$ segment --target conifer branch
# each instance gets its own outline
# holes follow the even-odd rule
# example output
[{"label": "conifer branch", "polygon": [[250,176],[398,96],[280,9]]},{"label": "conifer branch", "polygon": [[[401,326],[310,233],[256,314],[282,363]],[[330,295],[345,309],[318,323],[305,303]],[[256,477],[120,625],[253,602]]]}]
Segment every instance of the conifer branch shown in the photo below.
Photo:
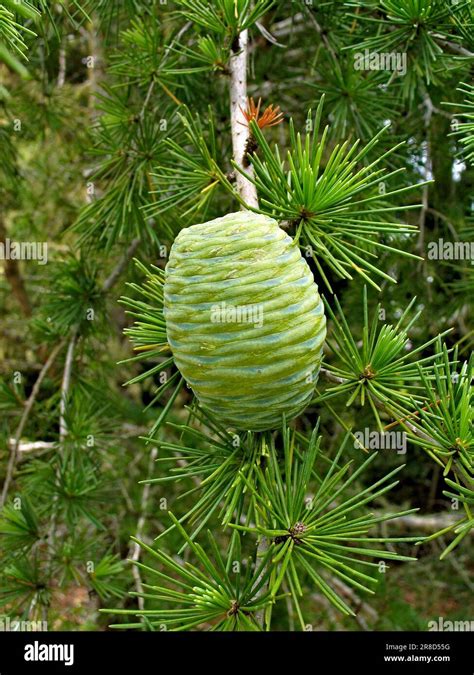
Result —
[{"label": "conifer branch", "polygon": [[59,65],[57,80],[57,87],[59,88],[64,86],[66,77],[67,62],[66,57],[66,48],[65,44],[61,44],[59,51],[58,59]]},{"label": "conifer branch", "polygon": [[126,269],[128,264],[133,258],[141,241],[140,236],[133,239],[122,258],[105,281],[102,288],[103,292],[107,294],[111,289],[117,282]]},{"label": "conifer branch", "polygon": [[[95,594],[94,611],[105,598],[122,630],[329,630],[390,628],[392,592],[384,590],[372,608],[361,599],[376,590],[387,561],[409,563],[422,542],[425,554],[407,578],[416,588],[441,546],[443,559],[464,541],[447,572],[473,590],[461,563],[474,534],[474,465],[472,332],[467,325],[468,302],[474,281],[470,243],[473,234],[474,88],[465,83],[473,53],[473,6],[469,0],[362,0],[284,3],[273,0],[177,0],[172,13],[142,0],[61,3],[47,12],[45,0],[1,0],[0,65],[8,74],[0,89],[0,201],[9,211],[0,231],[26,245],[16,259],[2,261],[0,352],[0,437],[4,439],[0,519],[0,607],[67,629],[74,585]],[[294,240],[295,265],[306,258],[317,284],[326,284],[327,355],[308,379],[308,406],[290,420],[285,414],[262,432],[252,425],[260,407],[274,411],[266,396],[273,388],[291,403],[304,315],[311,312],[310,304],[286,305],[296,299],[290,289],[275,291],[283,257],[263,256],[260,243],[250,252],[259,219],[273,218]],[[276,299],[259,332],[230,318],[227,326],[204,325],[202,312],[220,296],[235,308],[268,297]],[[179,248],[186,229],[226,214],[248,220],[249,230],[202,233]],[[46,240],[54,249],[55,263],[44,267],[19,261],[40,259],[33,245]],[[168,523],[153,509],[154,484],[176,509]],[[244,368],[257,370],[266,353],[272,370],[253,390]],[[359,306],[354,297],[361,277],[379,291]],[[126,314],[113,309],[115,291],[128,275],[129,297],[122,298]],[[219,406],[241,407],[243,393],[248,399],[235,428]],[[276,348],[286,321],[299,330],[280,353]],[[407,477],[389,448],[412,457]],[[44,353],[20,380],[11,371],[23,371],[29,354]],[[133,354],[124,355],[115,327],[130,338]],[[187,266],[169,285],[173,256]],[[76,625],[91,621],[90,606],[74,613]],[[266,134],[261,131],[282,121],[279,105],[288,113],[288,124]],[[203,378],[218,404],[201,401]],[[424,476],[429,484],[425,501],[415,482]],[[136,254],[144,257],[133,274],[127,265]],[[182,307],[175,340],[172,313]],[[239,282],[240,265],[248,274],[248,284]],[[21,316],[32,316],[26,337]],[[126,552],[133,565],[122,577]],[[186,358],[196,382],[184,375]],[[272,380],[281,364],[285,381]],[[362,450],[383,449],[364,460]],[[227,248],[240,257],[224,260]],[[379,474],[387,458],[392,468]]]},{"label": "conifer branch", "polygon": [[[433,438],[411,423],[407,418],[402,418],[404,419],[394,421],[394,424],[402,423],[415,435],[421,439],[432,445],[439,445],[439,443]],[[322,367],[320,370],[320,374],[329,382],[340,385],[348,384],[350,380],[336,375],[326,368]],[[374,403],[377,408],[385,412],[391,417],[393,417],[393,409],[390,409],[381,399],[374,395],[373,398]]]},{"label": "conifer branch", "polygon": [[53,349],[38,376],[27,401],[15,435],[15,439],[10,450],[10,456],[0,502],[0,507],[5,504],[11,482],[18,457],[18,451],[22,434],[29,416],[39,392],[42,383],[48,372],[65,343],[65,340],[61,340]]},{"label": "conifer branch", "polygon": [[[146,514],[150,491],[151,488],[150,483],[146,483],[143,490],[140,508],[140,515],[137,523],[136,534],[136,540],[132,540],[129,550],[128,558],[135,563],[139,562],[141,549],[137,540],[143,539],[143,531],[146,520]],[[139,565],[133,564],[132,573],[134,578],[137,595],[138,606],[141,611],[145,609],[144,599],[141,594],[143,594],[143,584]],[[158,450],[155,446],[150,453],[148,469],[148,476],[151,476],[153,466],[158,454]]]},{"label": "conifer branch", "polygon": [[474,53],[467,49],[461,45],[450,40],[444,38],[443,36],[434,34],[433,36],[435,40],[438,44],[454,54],[468,58],[474,58]]},{"label": "conifer branch", "polygon": [[71,376],[74,357],[74,352],[78,334],[78,330],[76,326],[73,330],[71,337],[69,341],[63,375],[61,390],[60,408],[59,439],[61,443],[67,435],[67,427],[65,417],[71,380]]},{"label": "conifer branch", "polygon": [[[249,128],[242,124],[243,119],[242,110],[245,110],[247,103],[247,66],[248,44],[248,31],[244,30],[236,38],[232,47],[232,52],[229,63],[230,77],[231,121],[232,142],[234,161],[240,169],[244,169],[247,144],[249,136]],[[238,193],[249,208],[258,208],[257,192],[254,184],[242,173],[237,172],[236,181]],[[247,173],[251,174],[251,167],[247,167]]]},{"label": "conifer branch", "polygon": [[[394,521],[393,526],[396,527],[405,528],[427,533],[432,532],[438,532],[447,528],[453,527],[462,522],[462,518],[457,518],[449,514],[448,515],[438,514],[414,514],[401,516]],[[474,529],[471,531],[471,535],[474,535]],[[377,511],[374,515],[381,515]]]}]

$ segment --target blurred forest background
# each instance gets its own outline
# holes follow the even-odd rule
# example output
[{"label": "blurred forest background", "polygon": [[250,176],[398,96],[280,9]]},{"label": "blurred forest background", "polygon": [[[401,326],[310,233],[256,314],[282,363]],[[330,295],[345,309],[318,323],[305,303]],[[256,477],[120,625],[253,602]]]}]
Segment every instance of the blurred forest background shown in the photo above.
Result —
[{"label": "blurred forest background", "polygon": [[[170,247],[179,229],[238,209],[230,187],[213,172],[214,162],[232,179],[228,81],[229,34],[211,31],[192,16],[193,3],[152,0],[32,0],[0,3],[0,242],[47,242],[48,261],[0,260],[0,484],[4,484],[0,522],[0,615],[47,621],[50,630],[105,630],[112,619],[98,608],[133,608],[138,601],[127,593],[137,588],[137,576],[125,559],[142,555],[129,537],[137,533],[148,545],[168,526],[167,509],[179,516],[194,504],[193,479],[144,485],[139,482],[162,475],[168,465],[156,464],[156,446],[144,441],[173,392],[155,398],[160,384],[160,360],[133,361],[133,347],[122,331],[134,323],[118,300],[122,296],[135,297],[145,275],[132,258],[163,268]],[[413,300],[406,324],[420,310],[402,345],[407,354],[442,333],[448,349],[457,346],[459,361],[469,360],[474,340],[471,311],[474,283],[473,260],[430,259],[430,242],[472,242],[474,190],[473,2],[424,0],[285,1],[265,2],[261,16],[250,25],[248,95],[281,108],[285,122],[265,130],[266,141],[279,144],[282,158],[291,144],[289,118],[302,132],[324,93],[321,125],[330,124],[325,159],[337,143],[359,139],[364,148],[385,125],[387,129],[361,162],[369,163],[377,158],[389,173],[403,168],[372,190],[388,223],[404,222],[417,227],[412,233],[374,232],[387,248],[367,249],[373,266],[398,282],[368,271],[377,288],[357,273],[342,279],[324,258],[312,265],[317,283],[336,313],[329,323],[330,333],[340,318],[330,296],[336,294],[353,335],[362,340],[364,284],[371,318],[380,302],[383,321],[394,325]],[[396,549],[419,558],[418,562],[391,563],[373,598],[344,587],[339,590],[358,611],[357,617],[344,617],[314,588],[301,603],[315,630],[425,630],[432,619],[474,619],[472,535],[468,534],[442,561],[439,557],[455,536],[451,530],[421,546],[404,543]],[[398,486],[378,501],[379,511],[419,508],[418,514],[389,526],[397,536],[432,535],[463,516],[447,495],[442,466],[410,437],[405,454],[382,449],[358,489],[405,462]],[[331,383],[320,378],[317,399],[296,423],[304,433],[320,419],[324,452],[332,457],[347,429],[375,429],[373,408],[345,395],[325,396]],[[355,52],[405,54],[407,71],[355,69]],[[186,424],[191,393],[183,389],[168,412],[168,422]],[[283,604],[274,610],[274,629],[295,627]],[[366,456],[361,448],[350,442],[344,452],[358,464]],[[209,524],[224,551],[227,539],[216,518]],[[178,551],[182,541],[173,531],[166,540],[166,551]],[[157,436],[172,442],[177,433],[165,423]],[[429,357],[437,348],[433,342],[415,358]],[[471,417],[467,452],[474,452]],[[328,346],[326,364],[338,362]],[[156,364],[155,373],[141,380],[140,375]],[[420,183],[417,188],[398,194],[397,189]],[[381,411],[384,426],[395,418]],[[390,247],[421,257],[404,257]]]}]

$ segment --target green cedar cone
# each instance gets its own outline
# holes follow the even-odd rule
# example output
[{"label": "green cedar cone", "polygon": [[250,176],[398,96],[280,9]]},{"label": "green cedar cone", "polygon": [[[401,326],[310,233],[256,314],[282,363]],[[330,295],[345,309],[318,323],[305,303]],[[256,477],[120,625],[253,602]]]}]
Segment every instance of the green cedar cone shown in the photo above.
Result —
[{"label": "green cedar cone", "polygon": [[323,305],[310,269],[293,240],[271,218],[249,212],[238,212],[181,230],[172,247],[165,274],[164,305],[168,340],[177,366],[202,405],[210,410],[224,423],[235,428],[259,431],[280,427],[283,413],[289,420],[301,413],[311,399],[319,370],[326,327]]}]

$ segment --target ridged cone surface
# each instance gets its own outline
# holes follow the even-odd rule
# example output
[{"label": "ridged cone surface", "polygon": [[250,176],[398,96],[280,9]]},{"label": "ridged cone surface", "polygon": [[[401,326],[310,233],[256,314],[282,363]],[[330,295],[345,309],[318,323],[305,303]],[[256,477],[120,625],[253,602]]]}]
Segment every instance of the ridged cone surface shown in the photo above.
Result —
[{"label": "ridged cone surface", "polygon": [[269,217],[248,212],[238,212],[181,230],[172,247],[165,273],[164,306],[168,340],[177,366],[202,405],[211,410],[222,422],[237,429],[260,431],[281,427],[283,413],[288,421],[301,413],[311,399],[319,370],[326,327],[323,305],[310,269],[293,240]]}]

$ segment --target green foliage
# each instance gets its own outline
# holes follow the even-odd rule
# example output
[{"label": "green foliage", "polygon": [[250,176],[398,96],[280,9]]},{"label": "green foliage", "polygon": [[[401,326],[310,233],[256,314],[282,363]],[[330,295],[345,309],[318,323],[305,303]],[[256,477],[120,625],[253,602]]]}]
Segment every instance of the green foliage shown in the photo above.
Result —
[{"label": "green foliage", "polygon": [[398,106],[397,97],[392,93],[395,85],[389,88],[385,86],[386,76],[384,72],[366,72],[355,70],[353,58],[336,59],[329,53],[324,52],[318,56],[324,76],[321,82],[309,83],[320,96],[324,95],[325,104],[330,113],[331,131],[338,140],[344,141],[353,133],[356,138],[360,138],[364,142],[369,142],[387,122],[396,116]]},{"label": "green foliage", "polygon": [[0,594],[0,607],[6,607],[17,609],[25,605],[38,604],[41,606],[48,606],[51,598],[51,594],[49,589],[41,567],[38,563],[38,555],[36,554],[30,558],[22,557],[13,560],[4,566],[3,573],[4,580]]},{"label": "green foliage", "polygon": [[[103,629],[110,620],[96,611],[106,605],[114,625],[152,630],[276,630],[321,629],[425,629],[428,619],[467,611],[474,494],[472,411],[472,330],[469,320],[474,278],[471,260],[430,258],[428,245],[439,240],[467,245],[473,235],[473,2],[434,0],[328,0],[318,3],[295,2],[111,0],[3,0],[0,4],[0,203],[0,241],[48,242],[48,266],[29,260],[0,260],[0,482],[5,481],[5,501],[0,510],[0,605],[6,614],[48,621],[50,628]],[[256,184],[262,213],[276,217],[302,249],[318,285],[328,287],[329,337],[316,395],[304,413],[281,430],[265,433],[236,432],[199,407],[174,364],[163,314],[163,280],[167,255],[179,230],[235,211],[239,207],[229,114],[230,70],[240,47],[239,31],[249,28],[248,96],[282,109],[284,122],[268,129],[252,121],[243,170]],[[366,458],[353,430],[406,433],[406,466],[401,470],[399,454],[385,449]],[[355,63],[364,52],[406,57],[406,74],[386,65],[376,70]],[[423,539],[409,527],[417,508],[429,523],[440,517],[448,523]],[[400,564],[422,549],[417,565]],[[238,128],[247,134],[243,111]]]},{"label": "green foliage", "polygon": [[474,43],[474,37],[471,28],[474,21],[474,7],[472,2],[455,2],[448,6],[450,11],[452,23],[455,25],[457,34],[462,38],[462,44],[466,47],[472,50]]},{"label": "green foliage", "polygon": [[[197,564],[176,562],[173,557],[136,540],[144,550],[150,554],[166,572],[138,563],[137,567],[152,574],[152,580],[159,579],[159,585],[145,584],[146,592],[133,595],[170,604],[170,609],[121,610],[113,613],[121,615],[133,615],[147,618],[147,627],[177,631],[189,630],[203,624],[211,625],[213,631],[261,631],[256,614],[269,603],[269,591],[261,592],[268,577],[265,567],[270,557],[270,550],[257,565],[250,559],[242,560],[240,537],[236,533],[232,536],[226,561],[222,557],[213,535],[208,530],[208,541],[211,557],[201,545],[190,538],[174,516],[170,514],[171,519],[195,556]],[[139,623],[116,624],[116,628],[138,628],[144,625]]]},{"label": "green foliage", "polygon": [[2,538],[5,549],[13,551],[29,549],[37,542],[40,537],[38,516],[27,498],[21,500],[20,509],[12,504],[5,505],[2,511],[0,522],[0,535]]},{"label": "green foliage", "polygon": [[[441,0],[361,0],[355,0],[347,4],[362,11],[353,17],[367,26],[368,35],[352,45],[351,49],[367,49],[383,53],[398,52],[406,53],[409,61],[408,76],[404,80],[402,86],[403,95],[408,98],[413,98],[418,88],[431,83],[440,84],[440,75],[446,67],[442,62],[445,54],[443,41],[449,34],[452,16],[458,16],[470,3],[462,0],[455,3],[447,3]],[[374,18],[371,11],[376,7],[379,11],[379,16]],[[369,28],[375,25],[376,29],[370,35]]]},{"label": "green foliage", "polygon": [[218,169],[217,142],[215,125],[211,109],[208,114],[207,129],[202,123],[199,116],[193,117],[188,109],[184,107],[184,113],[177,113],[184,133],[180,143],[169,137],[164,143],[166,150],[163,154],[163,163],[158,166],[158,170],[152,173],[157,186],[151,193],[156,197],[146,208],[147,213],[151,218],[158,217],[172,209],[180,208],[180,218],[186,220],[197,213],[204,217],[207,212],[207,208],[219,186],[220,174]]},{"label": "green foliage", "polygon": [[90,574],[90,582],[93,589],[101,599],[107,599],[113,596],[120,598],[123,594],[123,587],[117,583],[116,579],[117,575],[121,574],[123,570],[123,565],[122,561],[118,559],[118,556],[106,555],[95,565],[94,570]]},{"label": "green foliage", "polygon": [[[358,510],[393,488],[398,481],[390,482],[391,478],[402,469],[402,465],[359,493],[349,495],[348,489],[376,456],[371,456],[348,476],[351,461],[340,467],[339,462],[350,435],[345,437],[335,458],[326,470],[320,470],[320,439],[315,428],[304,450],[297,447],[294,436],[288,428],[283,430],[283,455],[280,459],[274,445],[270,445],[267,471],[259,471],[254,485],[246,481],[248,489],[252,491],[256,500],[256,528],[237,525],[233,527],[269,538],[272,542],[274,568],[270,580],[271,595],[274,600],[282,582],[286,579],[302,630],[306,623],[301,611],[300,600],[303,595],[301,580],[306,574],[311,581],[332,604],[345,614],[353,614],[352,610],[324,578],[324,573],[329,571],[357,589],[371,593],[377,578],[367,574],[381,568],[381,564],[364,559],[415,560],[393,552],[373,548],[379,542],[388,543],[404,539],[369,537],[369,532],[378,522],[387,521],[408,513],[388,514],[377,518],[370,514],[358,516]],[[362,563],[368,573],[359,571],[357,562]],[[267,626],[271,617],[267,616]]]},{"label": "green foliage", "polygon": [[121,50],[114,55],[111,66],[111,72],[121,80],[137,84],[147,85],[151,83],[162,88],[165,92],[170,93],[168,87],[172,86],[173,78],[167,75],[168,70],[172,71],[177,58],[174,52],[170,50],[170,45],[165,42],[163,33],[155,23],[144,20],[137,20],[132,22],[130,27],[121,33]]},{"label": "green foliage", "polygon": [[184,8],[181,12],[185,18],[205,29],[227,37],[230,43],[242,31],[252,26],[269,11],[275,0],[263,0],[255,5],[249,0],[216,0],[212,3],[208,3],[202,0],[178,0],[178,5]]},{"label": "green foliage", "polygon": [[330,301],[325,302],[327,311],[333,322],[333,329],[328,344],[332,351],[332,356],[341,360],[339,366],[332,361],[328,364],[328,373],[338,382],[335,386],[329,387],[318,400],[323,401],[336,396],[345,396],[346,406],[350,406],[359,398],[361,405],[369,404],[379,427],[382,428],[378,406],[383,406],[392,411],[393,415],[404,414],[422,400],[420,390],[425,390],[419,378],[424,378],[424,382],[429,381],[433,368],[433,362],[439,357],[440,349],[433,355],[415,359],[416,354],[426,353],[428,347],[439,341],[449,330],[412,350],[408,332],[421,316],[421,310],[408,321],[409,314],[417,298],[413,298],[394,326],[381,322],[382,308],[378,305],[370,322],[368,314],[367,291],[365,286],[362,309],[364,320],[361,342],[354,337],[337,297],[331,299],[337,309],[337,315],[333,312]]},{"label": "green foliage", "polygon": [[178,67],[173,70],[168,67],[167,70],[170,73],[192,74],[193,73],[211,71],[226,73],[228,72],[227,66],[228,54],[224,47],[217,42],[210,36],[203,36],[198,38],[197,43],[197,49],[193,49],[183,45],[172,48],[176,53],[185,57],[187,62],[193,63],[193,60],[202,65]]},{"label": "green foliage", "polygon": [[144,299],[136,299],[125,297],[121,298],[121,303],[130,308],[126,313],[138,319],[132,327],[125,329],[125,334],[128,335],[138,355],[121,362],[126,363],[147,360],[158,360],[158,363],[127,382],[126,385],[134,385],[158,374],[160,375],[160,385],[154,390],[152,399],[145,410],[152,408],[171,387],[175,387],[170,399],[148,433],[148,440],[152,441],[163,423],[182,386],[182,379],[177,370],[168,378],[167,371],[174,363],[167,340],[165,319],[163,313],[163,297],[164,271],[155,266],[148,270],[140,261],[135,261],[138,269],[145,274],[145,282],[141,284],[128,284],[129,288]]},{"label": "green foliage", "polygon": [[49,297],[45,301],[43,305],[43,317],[50,325],[53,331],[58,335],[65,335],[75,328],[86,334],[103,321],[104,315],[104,296],[99,281],[97,264],[88,260],[84,254],[80,259],[72,255],[59,264],[54,271]]},{"label": "green foliage", "polygon": [[16,20],[16,16],[36,22],[41,15],[32,4],[23,0],[16,2],[12,0],[4,0],[0,5],[0,59],[3,63],[20,76],[24,78],[29,77],[28,71],[21,61],[26,58],[26,54],[28,47],[26,40],[28,36],[35,36],[36,33],[23,24]]},{"label": "green foliage", "polygon": [[468,480],[474,481],[474,432],[472,424],[473,420],[473,361],[459,363],[456,353],[451,363],[446,348],[438,355],[434,364],[434,377],[428,378],[425,372],[420,374],[424,389],[423,405],[417,404],[417,415],[413,423],[419,429],[429,435],[432,441],[416,439],[412,440],[426,448],[434,458],[442,458],[446,474],[454,464]]},{"label": "green foliage", "polygon": [[[110,91],[107,96],[101,96],[100,110],[104,113],[98,122],[95,132],[95,145],[93,151],[95,155],[107,158],[91,176],[93,191],[92,200],[82,211],[74,226],[81,235],[80,241],[92,240],[102,242],[109,248],[118,241],[126,240],[137,236],[153,238],[152,224],[144,215],[142,208],[148,201],[148,194],[152,186],[150,182],[150,171],[163,150],[164,134],[159,122],[147,116],[132,113],[125,99],[119,93]],[[95,183],[99,186],[104,185],[105,189],[102,195],[96,193]]]},{"label": "green foliage", "polygon": [[358,151],[358,141],[349,147],[347,142],[334,147],[326,163],[322,162],[328,135],[328,126],[318,139],[322,113],[322,100],[313,121],[308,117],[310,130],[303,139],[290,120],[290,134],[291,148],[287,154],[287,165],[281,160],[278,145],[273,152],[257,125],[252,122],[252,131],[261,149],[262,159],[257,153],[251,157],[255,173],[254,181],[260,196],[260,211],[281,220],[286,220],[297,229],[297,237],[301,237],[301,246],[307,246],[321,275],[327,281],[322,262],[340,278],[351,279],[354,271],[362,275],[369,283],[379,288],[369,275],[377,275],[393,282],[391,277],[376,265],[377,251],[396,251],[406,256],[417,257],[410,253],[380,240],[386,235],[405,235],[413,233],[413,226],[390,222],[384,214],[410,207],[390,207],[384,202],[391,197],[409,190],[416,186],[403,187],[383,193],[383,203],[377,191],[381,182],[385,184],[403,169],[388,171],[376,166],[395,150],[396,146],[366,166],[359,168],[362,161],[379,141],[381,130],[362,150]]},{"label": "green foliage", "polygon": [[449,489],[442,494],[463,504],[465,516],[445,531],[454,531],[456,536],[442,554],[442,559],[474,529],[474,521],[472,510],[474,503],[474,451],[473,404],[474,400],[473,373],[473,360],[472,353],[469,362],[459,362],[456,352],[451,363],[448,357],[446,347],[434,362],[434,378],[428,379],[425,374],[421,374],[424,390],[424,402],[416,404],[416,413],[411,417],[408,432],[412,437],[412,442],[422,447],[434,461],[442,467],[446,483]]},{"label": "green foliage", "polygon": [[462,104],[458,104],[462,109],[461,116],[465,121],[464,121],[458,125],[457,132],[460,136],[460,141],[465,157],[471,164],[474,163],[474,86],[462,83],[464,84],[458,90],[465,95],[465,100]]},{"label": "green foliage", "polygon": [[[248,482],[254,483],[259,464],[265,463],[268,441],[265,435],[250,432],[232,433],[226,429],[208,412],[194,406],[188,423],[177,425],[169,422],[170,428],[176,432],[178,439],[155,441],[158,447],[164,454],[158,458],[159,467],[177,463],[167,470],[165,476],[144,480],[148,484],[186,483],[188,479],[199,480],[199,486],[182,492],[179,499],[185,500],[189,495],[194,495],[194,504],[180,520],[199,524],[189,537],[194,538],[209,521],[217,516],[219,523],[225,526],[229,524],[236,513],[251,521],[254,512],[255,502],[253,495],[246,488]],[[209,431],[202,431],[190,422],[194,419],[205,424]]]},{"label": "green foliage", "polygon": [[6,382],[0,379],[0,410],[5,411],[14,411],[18,409],[19,405],[22,401],[22,392],[16,390],[18,387],[11,386]]}]

